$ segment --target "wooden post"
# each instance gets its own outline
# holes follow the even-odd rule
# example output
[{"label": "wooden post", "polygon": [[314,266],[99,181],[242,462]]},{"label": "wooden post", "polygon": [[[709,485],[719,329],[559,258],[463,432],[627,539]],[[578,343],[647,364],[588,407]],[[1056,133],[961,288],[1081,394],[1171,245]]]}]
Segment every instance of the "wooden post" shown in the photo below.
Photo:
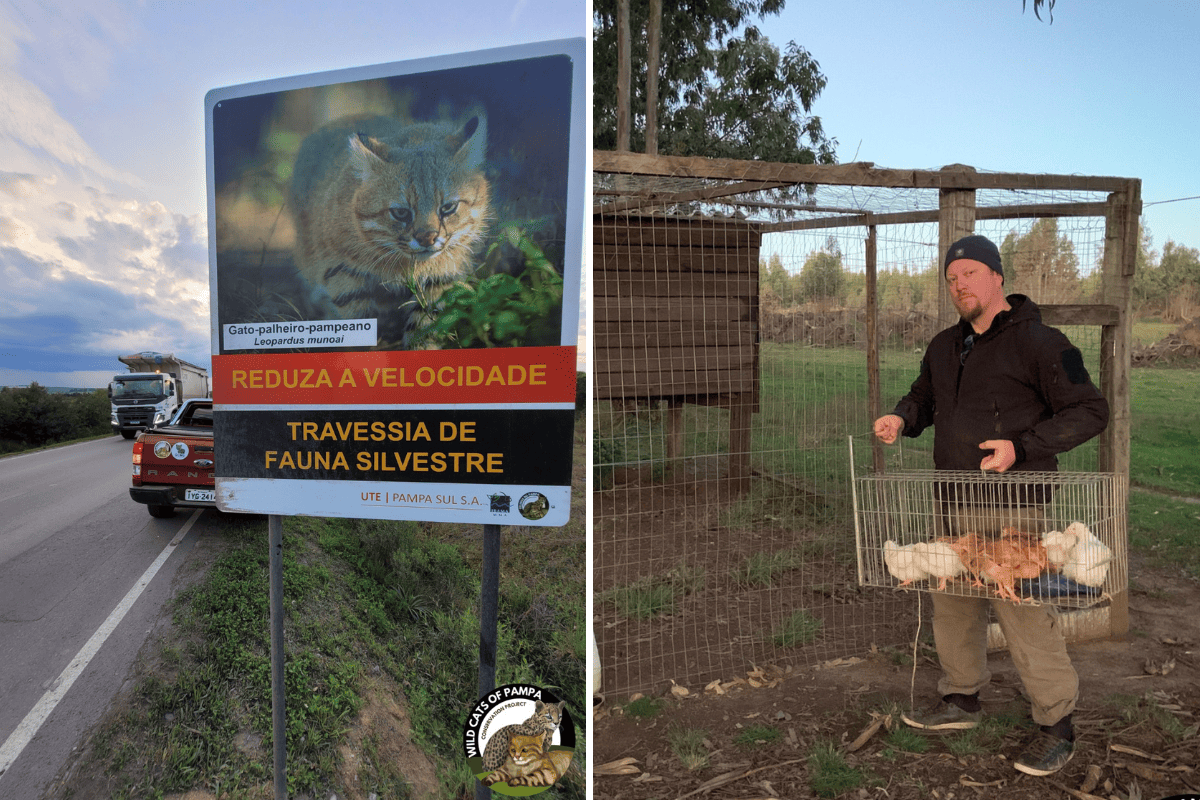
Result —
[{"label": "wooden post", "polygon": [[753,392],[743,392],[733,396],[730,403],[729,460],[729,477],[732,491],[735,497],[750,490],[750,452],[752,441],[753,409],[754,397]]},{"label": "wooden post", "polygon": [[1105,249],[1103,263],[1103,303],[1117,307],[1119,319],[1117,326],[1105,326],[1102,338],[1101,388],[1110,404],[1110,421],[1101,443],[1101,470],[1117,472],[1128,477],[1130,469],[1131,412],[1130,407],[1130,377],[1133,298],[1132,287],[1139,242],[1139,222],[1141,207],[1139,181],[1132,181],[1128,192],[1110,194],[1106,219]]},{"label": "wooden post", "polygon": [[[879,315],[879,301],[877,287],[877,226],[869,225],[865,248],[866,290],[866,321],[868,388],[868,419],[872,422],[880,417],[882,410],[880,376],[880,349],[878,325]],[[872,436],[872,461],[875,472],[881,474],[884,470],[884,455],[881,442]]]},{"label": "wooden post", "polygon": [[[1131,458],[1131,391],[1130,386],[1133,296],[1132,288],[1140,239],[1140,180],[1130,180],[1127,191],[1109,194],[1103,272],[1103,302],[1118,308],[1118,325],[1104,327],[1101,339],[1101,389],[1111,406],[1109,426],[1101,438],[1098,468],[1119,474],[1128,493]],[[1125,636],[1129,629],[1128,588],[1124,585],[1113,597],[1110,605],[1109,632],[1110,636]],[[1115,543],[1125,550],[1127,559],[1128,541]]]},{"label": "wooden post", "polygon": [[617,84],[617,116],[616,147],[618,151],[627,152],[630,148],[630,98],[631,76],[631,46],[629,12],[629,0],[618,0],[617,11],[617,55],[618,61]]},{"label": "wooden post", "polygon": [[667,470],[673,469],[675,460],[681,455],[683,448],[683,424],[682,420],[683,402],[681,398],[673,397],[667,399],[665,412],[667,417],[666,450]]},{"label": "wooden post", "polygon": [[[937,258],[938,272],[941,273],[944,257],[950,245],[958,239],[974,232],[976,196],[975,189],[940,189],[939,194],[939,244]],[[949,326],[957,322],[958,314],[950,299],[944,280],[939,282],[938,303],[938,318],[942,325]],[[973,174],[977,171],[971,166],[956,164],[943,167],[940,172],[961,172]]]},{"label": "wooden post", "polygon": [[649,155],[657,155],[657,123],[658,75],[660,59],[660,47],[662,16],[662,0],[650,0],[648,31],[647,81],[645,151]]}]

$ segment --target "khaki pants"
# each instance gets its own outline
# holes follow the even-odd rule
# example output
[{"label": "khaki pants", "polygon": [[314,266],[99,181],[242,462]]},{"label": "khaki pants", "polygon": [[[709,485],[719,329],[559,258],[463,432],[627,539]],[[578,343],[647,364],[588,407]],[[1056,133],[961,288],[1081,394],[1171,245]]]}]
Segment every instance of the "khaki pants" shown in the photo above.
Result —
[{"label": "khaki pants", "polygon": [[[1052,725],[1075,709],[1078,696],[1078,676],[1068,656],[1057,609],[1051,605],[1021,605],[1005,600],[949,595],[934,592],[932,596],[934,637],[943,673],[937,687],[942,696],[954,693],[974,694],[987,684],[991,676],[987,666],[988,606],[992,608],[1031,703],[1033,720],[1040,725]],[[1041,511],[1035,508],[1009,509],[999,521],[976,508],[950,514],[943,521],[947,532],[958,535],[967,530],[995,535],[1003,525],[1014,525],[1025,530],[1038,530]]]}]

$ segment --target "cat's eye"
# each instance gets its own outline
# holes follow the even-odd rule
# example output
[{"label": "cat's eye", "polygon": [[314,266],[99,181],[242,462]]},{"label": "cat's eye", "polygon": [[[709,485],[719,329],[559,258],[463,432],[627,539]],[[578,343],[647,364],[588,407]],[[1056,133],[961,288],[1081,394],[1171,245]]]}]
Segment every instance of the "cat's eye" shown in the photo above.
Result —
[{"label": "cat's eye", "polygon": [[459,200],[454,200],[443,204],[439,209],[439,215],[444,218],[453,215],[458,209],[460,202]]},{"label": "cat's eye", "polygon": [[393,219],[402,224],[410,224],[413,220],[413,214],[410,209],[401,207],[394,206],[389,208],[389,213]]}]

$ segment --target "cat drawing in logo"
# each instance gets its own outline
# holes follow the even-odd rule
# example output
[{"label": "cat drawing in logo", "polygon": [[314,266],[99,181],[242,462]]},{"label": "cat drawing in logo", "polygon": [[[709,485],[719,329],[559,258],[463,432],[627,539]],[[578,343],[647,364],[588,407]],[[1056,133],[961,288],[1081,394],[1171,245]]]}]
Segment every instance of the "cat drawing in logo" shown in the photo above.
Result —
[{"label": "cat drawing in logo", "polygon": [[295,161],[290,190],[290,203],[296,227],[295,264],[307,290],[306,313],[325,319],[377,318],[382,339],[390,333],[408,347],[412,331],[435,316],[437,299],[450,284],[473,271],[476,247],[486,236],[490,215],[490,188],[484,172],[487,132],[486,115],[477,107],[461,122],[404,122],[385,116],[355,116],[336,120],[311,133],[301,145]]},{"label": "cat drawing in logo", "polygon": [[491,772],[499,768],[509,754],[509,741],[512,736],[519,735],[540,737],[544,750],[548,750],[551,744],[553,735],[561,724],[565,702],[551,703],[536,700],[533,713],[525,720],[518,724],[506,726],[500,729],[488,740],[483,752],[483,766],[486,771]]},{"label": "cat drawing in logo", "polygon": [[482,783],[487,786],[504,781],[510,786],[550,786],[565,774],[570,765],[572,753],[566,750],[554,750],[545,752],[542,734],[526,735],[513,733],[509,738],[508,756],[500,768],[492,772],[483,779]]}]

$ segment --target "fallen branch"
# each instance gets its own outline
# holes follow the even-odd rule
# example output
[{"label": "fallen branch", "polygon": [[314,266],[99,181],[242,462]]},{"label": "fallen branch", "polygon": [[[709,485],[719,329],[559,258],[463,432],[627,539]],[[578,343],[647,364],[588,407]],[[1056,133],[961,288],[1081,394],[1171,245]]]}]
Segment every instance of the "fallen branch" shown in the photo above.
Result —
[{"label": "fallen branch", "polygon": [[680,796],[675,800],[684,800],[695,795],[709,792],[715,789],[762,771],[788,766],[802,762],[807,759],[795,759],[750,770],[743,773],[733,772],[722,775],[709,780],[696,789],[686,794]]}]

